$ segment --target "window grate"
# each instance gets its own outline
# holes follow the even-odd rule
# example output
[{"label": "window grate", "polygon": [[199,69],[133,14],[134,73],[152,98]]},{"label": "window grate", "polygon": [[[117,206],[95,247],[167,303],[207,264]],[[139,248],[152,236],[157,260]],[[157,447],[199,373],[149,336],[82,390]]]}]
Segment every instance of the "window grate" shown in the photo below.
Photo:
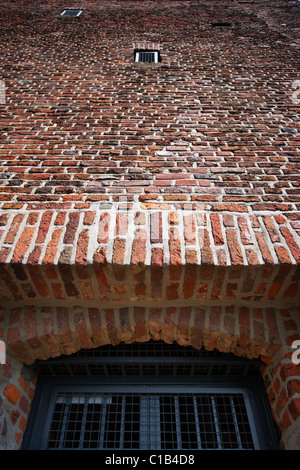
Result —
[{"label": "window grate", "polygon": [[57,394],[47,441],[47,449],[154,449],[159,450],[202,449],[221,450],[234,449],[247,450],[254,449],[254,445],[243,394],[239,393],[171,393],[136,394],[126,393],[70,393],[66,392]]},{"label": "window grate", "polygon": [[81,15],[82,11],[81,9],[65,9],[61,14],[61,16],[73,16],[77,17]]},{"label": "window grate", "polygon": [[207,375],[222,376],[240,375],[244,376],[257,374],[260,361],[247,359],[228,354],[224,354],[214,351],[197,350],[191,347],[182,347],[176,343],[168,344],[161,342],[150,341],[146,343],[121,344],[114,347],[109,345],[94,349],[82,350],[75,354],[68,356],[63,356],[45,361],[37,361],[38,376],[159,376],[203,376]]},{"label": "window grate", "polygon": [[219,21],[221,22],[213,22],[211,25],[214,27],[230,27],[231,25],[231,23],[227,22],[223,22]]},{"label": "window grate", "polygon": [[109,345],[95,349],[81,350],[75,354],[38,362],[41,369],[23,444],[24,449],[156,449],[160,450],[185,449],[256,449],[277,448],[272,419],[258,369],[261,363],[257,360],[250,360],[213,351],[197,350],[191,347],[183,347],[175,343],[169,344],[153,341],[146,343],[121,344],[115,348]]},{"label": "window grate", "polygon": [[159,61],[159,52],[157,51],[139,50],[140,51],[135,51],[135,62],[146,63],[158,63]]}]

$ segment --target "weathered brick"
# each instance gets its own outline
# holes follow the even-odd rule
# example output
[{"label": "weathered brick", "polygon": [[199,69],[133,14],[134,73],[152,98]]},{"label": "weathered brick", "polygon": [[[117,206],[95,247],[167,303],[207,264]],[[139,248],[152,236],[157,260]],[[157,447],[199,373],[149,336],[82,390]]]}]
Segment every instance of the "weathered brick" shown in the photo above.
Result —
[{"label": "weathered brick", "polygon": [[35,232],[35,229],[32,227],[25,227],[23,231],[19,238],[14,250],[14,253],[11,261],[16,263],[22,261],[29,247]]},{"label": "weathered brick", "polygon": [[210,217],[212,228],[214,240],[215,245],[224,245],[224,238],[222,233],[221,222],[219,214],[211,214]]}]

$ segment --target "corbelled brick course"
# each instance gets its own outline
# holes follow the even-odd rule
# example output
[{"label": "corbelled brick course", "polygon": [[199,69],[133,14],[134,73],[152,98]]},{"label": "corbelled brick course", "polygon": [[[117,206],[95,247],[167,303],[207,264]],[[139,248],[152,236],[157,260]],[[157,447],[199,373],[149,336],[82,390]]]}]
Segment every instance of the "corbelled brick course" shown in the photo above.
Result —
[{"label": "corbelled brick course", "polygon": [[[246,304],[259,301],[270,305],[299,307],[299,264],[300,250],[297,242],[299,235],[290,221],[282,215],[259,215],[251,216],[236,212],[209,213],[202,204],[196,207],[154,203],[143,203],[119,210],[112,205],[104,210],[74,211],[53,211],[23,213],[10,211],[5,220],[6,224],[3,230],[3,244],[0,251],[1,261],[1,300],[9,305],[20,299],[25,302],[36,300],[63,300],[130,302],[134,300],[154,303],[173,300],[214,302],[235,300]],[[157,276],[152,276],[153,272],[160,273],[160,282]]]},{"label": "corbelled brick course", "polygon": [[[5,103],[0,95],[0,333],[7,345],[9,360],[2,370],[0,409],[0,448],[15,448],[21,445],[36,381],[27,368],[36,360],[110,343],[161,340],[264,359],[265,367],[262,371],[274,418],[281,433],[281,445],[286,448],[299,448],[299,366],[291,361],[293,341],[300,339],[300,296],[299,89],[299,21],[300,3],[296,0],[259,0],[252,2],[233,0],[130,1],[82,0],[83,14],[77,18],[61,17],[62,9],[75,6],[68,1],[3,1],[0,13],[0,85],[5,84]],[[160,50],[161,63],[149,65],[133,63],[134,48]]]}]

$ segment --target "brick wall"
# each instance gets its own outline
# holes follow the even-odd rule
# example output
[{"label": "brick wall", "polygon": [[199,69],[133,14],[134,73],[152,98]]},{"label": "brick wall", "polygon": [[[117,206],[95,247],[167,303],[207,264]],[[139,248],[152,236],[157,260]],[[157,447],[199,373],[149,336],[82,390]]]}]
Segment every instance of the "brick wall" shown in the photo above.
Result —
[{"label": "brick wall", "polygon": [[[2,447],[20,446],[29,408],[23,404],[32,398],[35,379],[29,378],[26,396],[19,380],[25,367],[40,359],[103,344],[161,339],[263,359],[267,367],[262,372],[283,448],[299,448],[299,367],[291,362],[292,342],[299,338],[300,274],[299,117],[299,2],[292,0],[241,2],[236,0],[128,1],[82,1],[83,14],[77,18],[61,18],[62,8],[72,7],[71,2],[25,0],[21,2],[5,1],[0,13],[1,43],[0,81],[5,84],[5,102],[0,100],[0,299],[0,325],[12,365],[2,366],[0,428]],[[134,63],[133,52],[138,47],[159,49],[162,61],[152,66]]]}]

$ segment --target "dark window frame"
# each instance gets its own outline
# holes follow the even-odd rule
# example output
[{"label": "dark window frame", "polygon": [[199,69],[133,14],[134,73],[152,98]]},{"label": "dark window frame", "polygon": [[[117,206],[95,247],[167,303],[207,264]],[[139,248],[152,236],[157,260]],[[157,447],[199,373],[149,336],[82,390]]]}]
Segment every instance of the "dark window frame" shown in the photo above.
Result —
[{"label": "dark window frame", "polygon": [[[274,425],[261,376],[258,372],[256,375],[220,376],[216,375],[196,376],[148,376],[144,375],[130,376],[126,375],[120,376],[48,376],[39,378],[23,443],[23,449],[47,449],[47,438],[57,393],[67,392],[80,393],[103,393],[133,393],[138,394],[142,391],[150,394],[157,393],[161,394],[192,393],[242,393],[244,397],[250,426],[255,449],[278,449],[278,440],[275,432]],[[164,361],[168,363],[172,358],[176,364],[178,358],[163,357],[157,358],[137,358],[131,357],[130,360],[140,365],[143,362],[156,361],[160,363]],[[113,363],[118,359],[127,362],[129,358],[116,358],[106,358]],[[205,361],[218,362],[218,357],[214,358],[201,358]],[[92,361],[105,362],[105,358],[97,357]],[[52,360],[52,362],[66,361],[66,357]],[[79,358],[69,356],[69,362],[75,361]],[[80,362],[87,361],[87,358],[81,357]],[[191,358],[182,358],[188,363]],[[223,360],[231,361],[224,356]]]}]

